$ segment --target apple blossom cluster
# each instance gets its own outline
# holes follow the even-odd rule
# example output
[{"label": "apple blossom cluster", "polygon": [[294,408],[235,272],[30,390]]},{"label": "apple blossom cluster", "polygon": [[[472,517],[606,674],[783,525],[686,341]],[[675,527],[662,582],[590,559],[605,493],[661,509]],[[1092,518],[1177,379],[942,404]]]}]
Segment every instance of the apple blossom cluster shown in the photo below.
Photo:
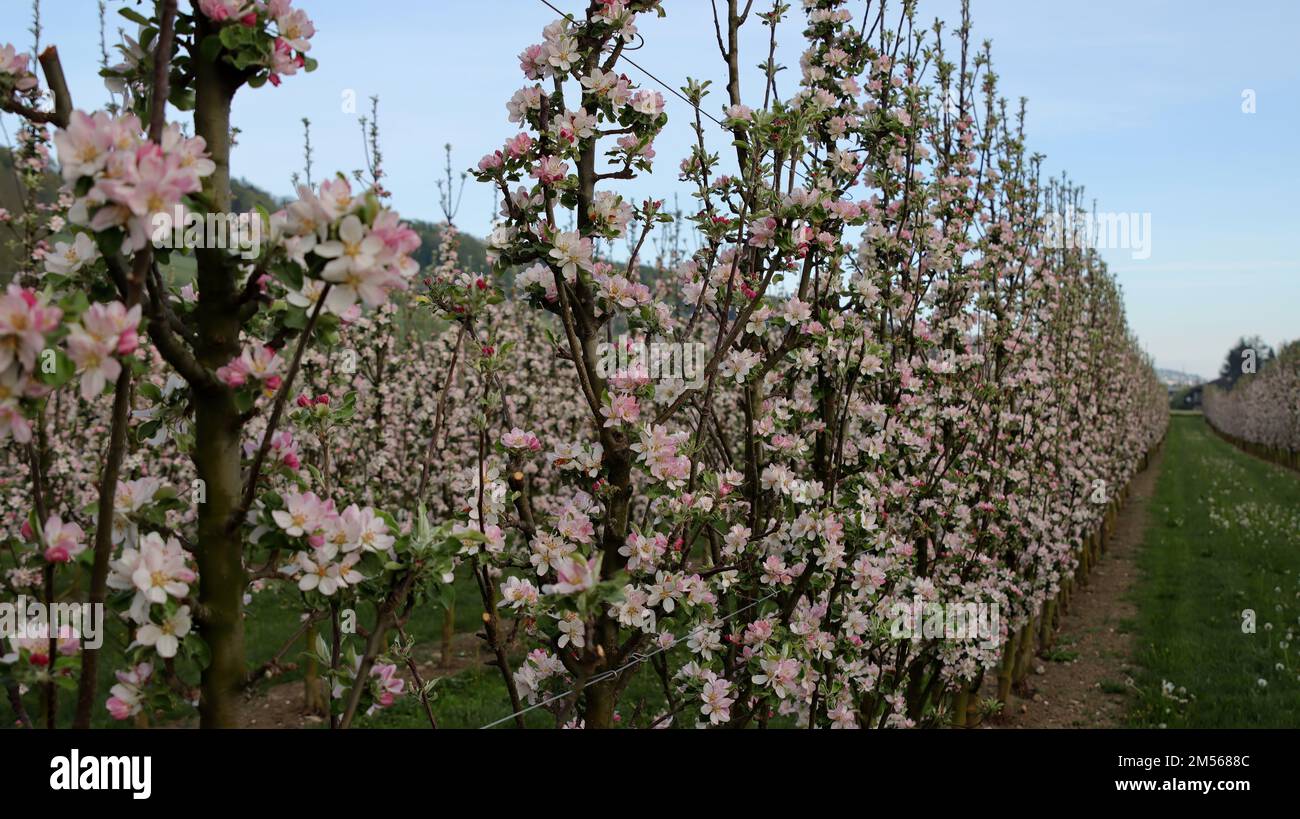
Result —
[{"label": "apple blossom cluster", "polygon": [[128,310],[120,301],[106,304],[98,303],[91,304],[82,315],[78,323],[72,326],[66,340],[67,353],[81,373],[81,394],[84,399],[89,400],[101,394],[108,385],[115,382],[122,369],[119,357],[132,355],[138,346],[137,330],[141,319],[141,309],[138,304]]},{"label": "apple blossom cluster", "polygon": [[[51,666],[51,659],[48,648],[49,644],[48,629],[37,626],[32,629],[34,633],[19,637],[15,636],[7,638],[11,650],[0,656],[0,664],[13,665],[21,661],[34,668],[47,669]],[[64,626],[56,637],[56,659],[75,656],[80,650],[80,639],[71,627]]]},{"label": "apple blossom cluster", "polygon": [[75,523],[70,521],[65,523],[59,515],[53,514],[38,529],[33,526],[32,521],[25,521],[20,530],[21,539],[28,544],[35,545],[45,561],[53,564],[70,563],[86,550],[84,531]]},{"label": "apple blossom cluster", "polygon": [[0,297],[0,441],[7,441],[11,436],[18,444],[28,444],[32,438],[32,429],[28,416],[27,403],[46,394],[47,389],[38,378],[38,359],[48,347],[48,338],[59,329],[63,311],[49,302],[48,297],[11,283]]},{"label": "apple blossom cluster", "polygon": [[0,297],[0,442],[11,437],[19,444],[30,443],[32,435],[30,416],[36,401],[45,397],[67,371],[60,361],[61,356],[81,375],[81,395],[86,401],[102,394],[107,386],[115,381],[123,366],[121,359],[132,356],[137,348],[141,313],[138,306],[129,310],[120,302],[86,304],[70,302],[67,310],[52,303],[47,294],[11,284]]},{"label": "apple blossom cluster", "polygon": [[87,266],[94,263],[100,256],[99,250],[90,234],[83,232],[77,232],[71,241],[57,241],[43,259],[46,274],[64,278],[72,278]]},{"label": "apple blossom cluster", "polygon": [[191,586],[197,579],[190,556],[175,538],[165,538],[154,531],[126,544],[119,555],[110,565],[108,588],[131,595],[127,614],[135,629],[132,647],[138,646],[152,650],[165,660],[176,657],[184,637],[190,633],[192,622],[190,605],[186,604]]},{"label": "apple blossom cluster", "polygon": [[133,113],[117,117],[102,111],[91,114],[74,110],[67,128],[58,130],[54,136],[64,180],[77,194],[68,214],[69,221],[99,234],[120,231],[120,249],[131,254],[144,248],[152,236],[154,217],[160,214],[170,217],[186,196],[200,191],[203,178],[211,174],[215,166],[205,153],[206,144],[202,137],[185,137],[176,125],[168,126],[160,145],[144,139],[140,121]]},{"label": "apple blossom cluster", "polygon": [[300,186],[297,200],[271,218],[272,236],[282,249],[288,277],[298,286],[288,295],[290,303],[299,307],[315,306],[328,284],[325,308],[335,315],[352,320],[360,314],[361,306],[375,308],[386,304],[391,293],[407,289],[419,266],[411,256],[421,244],[418,235],[405,224],[395,212],[381,205],[373,190],[357,196],[346,178],[341,177],[323,182],[316,191]]},{"label": "apple blossom cluster", "polygon": [[[302,186],[298,199],[270,217],[271,247],[266,251],[259,269],[248,274],[261,296],[270,302],[273,291],[281,294],[288,311],[272,312],[258,332],[270,338],[286,330],[301,330],[315,320],[308,317],[321,312],[331,326],[359,321],[365,308],[383,309],[394,293],[407,290],[419,267],[411,256],[419,248],[419,237],[396,213],[382,206],[373,191],[357,196],[343,176],[323,182],[316,191]],[[252,339],[239,355],[216,370],[215,376],[228,387],[245,393],[251,398],[276,396],[290,370],[284,352]],[[282,459],[290,442],[280,438],[275,447]]]},{"label": "apple blossom cluster", "polygon": [[274,510],[271,515],[275,525],[290,539],[304,545],[280,569],[282,574],[297,581],[299,591],[315,591],[326,597],[366,579],[356,568],[364,554],[379,554],[391,558],[395,538],[391,535],[388,522],[369,508],[361,508],[353,504],[338,513],[332,501],[321,499],[311,492],[295,493],[284,496],[285,508]]},{"label": "apple blossom cluster", "polygon": [[196,0],[195,5],[200,13],[216,27],[222,44],[229,52],[226,57],[238,70],[258,72],[251,82],[257,84],[266,79],[278,87],[283,77],[296,74],[299,70],[313,70],[316,64],[307,55],[316,32],[315,26],[305,11],[292,7],[292,0]]},{"label": "apple blossom cluster", "polygon": [[151,663],[142,662],[127,670],[115,671],[116,683],[111,687],[106,706],[113,720],[124,721],[141,713],[149,699],[148,691],[153,678],[154,668]]},{"label": "apple blossom cluster", "polygon": [[28,95],[37,88],[37,80],[28,67],[30,55],[19,51],[11,43],[0,43],[0,95],[7,99],[11,98],[15,95]]},{"label": "apple blossom cluster", "polygon": [[272,394],[279,390],[282,383],[281,374],[285,368],[284,361],[274,349],[265,346],[254,349],[246,350],[240,356],[216,371],[217,378],[232,388],[243,387],[251,382],[260,383]]},{"label": "apple blossom cluster", "polygon": [[75,665],[81,651],[81,639],[76,626],[65,624],[60,626],[52,641],[49,635],[49,626],[44,623],[34,624],[28,623],[24,634],[9,635],[0,645],[0,676],[21,692],[53,680],[62,685],[75,679]]}]

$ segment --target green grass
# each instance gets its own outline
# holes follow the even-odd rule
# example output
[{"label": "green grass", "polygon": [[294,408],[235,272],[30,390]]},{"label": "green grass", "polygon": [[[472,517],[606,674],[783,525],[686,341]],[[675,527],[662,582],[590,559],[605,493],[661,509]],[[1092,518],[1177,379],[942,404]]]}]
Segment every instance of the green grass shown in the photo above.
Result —
[{"label": "green grass", "polygon": [[[1142,576],[1134,593],[1139,612],[1133,630],[1136,636],[1139,698],[1130,719],[1134,725],[1181,727],[1300,727],[1300,653],[1294,639],[1300,631],[1300,475],[1242,453],[1213,434],[1200,417],[1177,416],[1172,419],[1162,469],[1150,508],[1151,518],[1138,562]],[[1244,633],[1245,611],[1254,611],[1255,633]]]},{"label": "green grass", "polygon": [[1045,659],[1053,662],[1062,663],[1068,663],[1077,659],[1079,655],[1077,651],[1072,650],[1059,646],[1055,646],[1040,655]]},{"label": "green grass", "polygon": [[1111,695],[1126,695],[1129,689],[1125,683],[1107,679],[1100,682],[1100,688],[1103,693]]},{"label": "green grass", "polygon": [[[256,596],[246,610],[245,627],[245,648],[249,669],[256,669],[272,658],[299,626],[303,607],[296,593],[287,588],[266,591]],[[127,666],[124,650],[131,637],[123,624],[105,621],[106,636],[99,665],[100,686],[96,710],[92,714],[92,725],[96,727],[120,727],[102,705],[115,681],[114,672]],[[416,640],[419,656],[436,656],[440,646],[444,612],[440,607],[429,605],[419,609],[407,627],[407,633]],[[471,578],[466,574],[456,580],[455,632],[474,632],[480,625],[481,607],[477,590]],[[301,639],[282,656],[282,664],[298,663],[300,667],[277,676],[274,680],[260,684],[259,688],[301,680],[304,646]],[[75,692],[65,691],[59,694],[59,725],[71,725],[76,696]],[[157,722],[178,721],[185,725],[194,721],[193,709],[177,709],[174,713],[162,716]],[[357,622],[366,627],[374,621],[373,606],[363,606],[358,609]],[[197,684],[198,668],[183,666],[177,670],[188,683]],[[504,714],[510,711],[503,684],[497,678]],[[37,698],[34,694],[28,697],[28,706],[34,715],[38,707]],[[422,712],[412,709],[411,716],[426,725]],[[489,692],[468,699],[492,700]]]},{"label": "green grass", "polygon": [[[477,654],[481,662],[453,676],[438,680],[430,705],[440,728],[477,728],[512,714],[510,701],[498,669],[486,664],[491,656],[485,645]],[[297,595],[286,587],[257,594],[245,612],[245,647],[249,669],[256,669],[272,657],[298,628],[303,607]],[[619,711],[625,719],[644,724],[661,712],[664,700],[657,678],[640,667],[625,693]],[[356,726],[375,728],[427,728],[428,721],[415,693],[410,692],[389,709],[358,717]],[[405,630],[416,642],[416,654],[421,660],[438,656],[444,613],[438,606],[427,605],[419,608]],[[466,571],[456,579],[455,631],[460,635],[480,631],[482,606],[476,586]],[[114,682],[113,671],[126,666],[122,649],[129,638],[124,627],[110,626],[101,662],[100,703]],[[193,709],[177,708],[173,713],[155,716],[153,724],[196,725]],[[555,727],[554,716],[541,708],[526,714],[526,724],[532,728]],[[258,689],[300,681],[305,676],[302,666],[258,685]],[[75,694],[66,692],[60,695],[60,725],[71,724]],[[92,717],[96,727],[120,727],[100,705]],[[304,663],[304,647],[301,640],[284,655],[282,662]],[[375,620],[372,607],[360,607],[357,613],[357,623],[367,626]],[[197,683],[197,668],[180,669],[187,682]],[[36,708],[35,695],[29,698],[29,707]],[[523,657],[512,657],[515,667]],[[353,638],[358,649],[360,638]]]},{"label": "green grass", "polygon": [[[494,666],[470,670],[438,682],[430,707],[440,728],[479,728],[510,716],[513,712],[500,673]],[[637,673],[623,695],[617,713],[620,723],[643,728],[663,711],[664,700],[658,681],[642,666],[637,666]],[[357,727],[382,728],[428,728],[428,720],[416,696],[409,695],[401,697],[394,706],[369,717],[359,717]],[[554,716],[542,707],[525,714],[525,725],[530,728],[556,728]],[[690,725],[694,715],[687,713],[676,718],[681,725]],[[511,720],[494,727],[509,729],[516,726]],[[485,650],[483,657],[485,661],[489,658]]]},{"label": "green grass", "polygon": [[[257,668],[271,658],[297,629],[302,608],[295,595],[287,590],[274,590],[258,595],[248,609],[246,619],[246,651],[250,668]],[[437,656],[445,613],[439,606],[427,605],[418,609],[406,628],[406,634],[415,640],[417,657]],[[474,582],[465,572],[455,582],[456,599],[453,613],[456,633],[474,632],[481,626],[481,603]],[[405,697],[400,700],[404,719],[394,723],[394,718],[376,719],[375,726],[384,725],[414,727],[428,725],[415,697]],[[284,662],[299,662],[299,668],[276,677],[270,684],[276,685],[303,679],[303,646],[301,641],[284,656]],[[373,606],[366,605],[358,608],[357,623],[366,626],[374,622]],[[486,691],[464,698],[471,701],[480,700],[486,709],[493,700],[492,692]],[[504,713],[511,712],[503,684],[496,678]],[[464,687],[447,681],[439,685],[450,695]],[[356,649],[362,649],[360,638],[353,638]]]}]

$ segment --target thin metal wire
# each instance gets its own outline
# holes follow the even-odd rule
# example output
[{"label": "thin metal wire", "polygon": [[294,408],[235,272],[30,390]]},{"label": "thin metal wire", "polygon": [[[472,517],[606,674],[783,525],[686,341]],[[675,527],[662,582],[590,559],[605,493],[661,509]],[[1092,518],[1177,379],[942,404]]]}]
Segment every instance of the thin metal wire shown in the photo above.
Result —
[{"label": "thin metal wire", "polygon": [[675,647],[683,641],[687,642],[699,632],[707,631],[711,627],[721,624],[780,595],[778,590],[753,602],[718,620],[703,624],[694,629],[681,638],[675,638],[671,644],[662,646],[647,654],[634,653],[632,660],[616,669],[603,672],[589,679],[581,688],[554,695],[539,702],[480,727],[480,730],[492,728],[513,720],[517,717],[579,693],[592,685],[617,677],[627,670],[658,655]]},{"label": "thin metal wire", "polygon": [[[619,59],[627,63],[645,75],[664,89],[678,98],[721,127],[726,128],[725,124],[708,112],[701,108],[678,90],[668,84],[633,60],[624,53],[619,53]],[[570,22],[577,25],[578,21],[570,14],[559,9],[548,0],[540,0],[541,3]],[[642,45],[635,48],[639,49],[644,46],[644,38],[642,38]]]}]

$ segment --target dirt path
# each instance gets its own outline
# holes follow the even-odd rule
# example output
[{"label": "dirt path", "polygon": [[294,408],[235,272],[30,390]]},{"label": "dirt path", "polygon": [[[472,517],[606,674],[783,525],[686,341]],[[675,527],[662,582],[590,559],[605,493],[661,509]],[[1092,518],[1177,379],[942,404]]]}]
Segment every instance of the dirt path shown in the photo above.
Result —
[{"label": "dirt path", "polygon": [[[1020,728],[1121,727],[1130,702],[1133,638],[1129,628],[1137,610],[1129,593],[1139,576],[1135,558],[1148,523],[1148,510],[1163,459],[1163,447],[1153,457],[1147,469],[1134,479],[1127,504],[1119,515],[1115,533],[1085,586],[1076,591],[1052,649],[1034,659],[1026,690],[1013,692],[1002,717],[992,721],[999,726]],[[991,684],[996,691],[996,679],[990,679]]]}]

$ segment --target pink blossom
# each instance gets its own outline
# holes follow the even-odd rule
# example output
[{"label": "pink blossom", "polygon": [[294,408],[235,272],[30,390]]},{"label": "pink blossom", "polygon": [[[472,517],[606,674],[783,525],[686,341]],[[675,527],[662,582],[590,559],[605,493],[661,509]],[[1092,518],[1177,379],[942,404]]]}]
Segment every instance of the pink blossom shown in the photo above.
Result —
[{"label": "pink blossom", "polygon": [[83,530],[73,522],[64,523],[58,515],[52,515],[46,522],[43,528],[45,550],[44,557],[48,563],[69,563],[86,549]]}]

